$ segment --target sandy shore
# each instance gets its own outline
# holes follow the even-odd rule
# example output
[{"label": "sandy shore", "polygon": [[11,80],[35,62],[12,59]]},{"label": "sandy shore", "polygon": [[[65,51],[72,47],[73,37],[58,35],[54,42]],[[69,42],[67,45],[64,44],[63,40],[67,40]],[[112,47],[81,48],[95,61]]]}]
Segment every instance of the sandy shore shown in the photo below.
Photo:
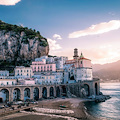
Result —
[{"label": "sandy shore", "polygon": [[[73,113],[67,114],[63,113],[59,114],[54,114],[51,118],[50,113],[46,113],[45,115],[45,113],[42,115],[34,114],[30,113],[32,114],[21,113],[17,113],[10,115],[2,117],[0,117],[0,120],[66,120],[68,119],[64,118],[64,116],[69,117],[71,117],[79,120],[81,119],[86,120],[84,119],[91,120],[95,120],[97,119],[87,114],[84,107],[84,103],[82,103],[86,100],[85,99],[75,98],[68,98],[64,99],[58,98],[60,99],[56,98],[58,99],[54,99],[39,101],[38,106],[40,108],[55,109],[60,110],[60,106],[59,108],[60,105],[64,105],[67,107],[63,109],[66,110],[71,110],[75,112]],[[59,116],[63,116],[63,118],[61,117],[55,117],[56,115]]]}]

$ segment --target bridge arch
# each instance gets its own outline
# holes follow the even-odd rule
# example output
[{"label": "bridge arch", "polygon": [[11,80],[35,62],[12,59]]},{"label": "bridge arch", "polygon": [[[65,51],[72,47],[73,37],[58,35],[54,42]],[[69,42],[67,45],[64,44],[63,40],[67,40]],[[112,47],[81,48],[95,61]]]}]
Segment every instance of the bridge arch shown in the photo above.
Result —
[{"label": "bridge arch", "polygon": [[60,90],[59,86],[57,86],[56,91],[56,97],[60,97]]},{"label": "bridge arch", "polygon": [[21,92],[20,88],[15,88],[13,91],[13,101],[17,101],[21,99]]},{"label": "bridge arch", "polygon": [[36,87],[34,89],[34,100],[39,100],[39,89],[40,88]]},{"label": "bridge arch", "polygon": [[50,97],[54,97],[54,88],[52,87],[50,87]]},{"label": "bridge arch", "polygon": [[98,95],[98,86],[96,82],[95,85],[95,95]]},{"label": "bridge arch", "polygon": [[25,88],[24,91],[24,100],[30,99],[30,88]]},{"label": "bridge arch", "polygon": [[9,96],[10,92],[9,89],[5,88],[2,88],[0,91],[0,102],[10,101],[8,100],[10,99]]},{"label": "bridge arch", "polygon": [[86,92],[86,96],[89,96],[90,94],[90,88],[88,84],[84,84],[84,88]]},{"label": "bridge arch", "polygon": [[62,87],[62,96],[66,96],[67,94],[67,90],[66,86],[62,86],[61,89]]},{"label": "bridge arch", "polygon": [[47,97],[47,89],[48,88],[44,87],[42,89],[42,97],[46,99]]}]

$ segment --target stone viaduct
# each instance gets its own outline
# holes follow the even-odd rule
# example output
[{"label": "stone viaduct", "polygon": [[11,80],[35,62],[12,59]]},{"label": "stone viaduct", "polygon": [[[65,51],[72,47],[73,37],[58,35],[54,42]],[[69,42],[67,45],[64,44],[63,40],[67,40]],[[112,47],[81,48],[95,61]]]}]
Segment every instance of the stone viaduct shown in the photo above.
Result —
[{"label": "stone viaduct", "polygon": [[[44,85],[16,85],[12,86],[14,85],[8,86],[0,86],[0,91],[3,91],[6,95],[6,100],[11,102],[12,101],[20,99],[21,100],[31,99],[38,100],[41,98],[58,97],[64,96],[68,96],[68,93],[72,94],[78,97],[84,97],[94,95],[98,95],[100,91],[100,86],[99,79],[94,79],[90,81],[80,81],[77,83],[66,84]],[[0,98],[0,102],[2,102],[2,98]]]}]

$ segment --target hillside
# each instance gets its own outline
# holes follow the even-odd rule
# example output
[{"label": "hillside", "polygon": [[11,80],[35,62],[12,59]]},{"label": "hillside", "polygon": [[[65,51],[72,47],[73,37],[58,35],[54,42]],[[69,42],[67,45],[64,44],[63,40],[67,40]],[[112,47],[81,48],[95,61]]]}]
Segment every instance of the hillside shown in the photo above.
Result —
[{"label": "hillside", "polygon": [[115,80],[120,80],[120,66],[119,68],[120,64],[120,59],[119,61],[112,63],[108,63],[103,65],[97,64],[93,64],[93,74],[95,77],[99,77],[99,78],[104,80],[104,81],[108,80],[106,81]]},{"label": "hillside", "polygon": [[42,37],[40,34],[40,32],[35,30],[29,29],[26,27],[19,26],[10,24],[3,22],[0,19],[0,69],[6,69],[10,67],[10,69],[17,65],[19,65],[30,66],[28,65],[32,62],[31,61],[38,57],[40,57],[44,55],[48,55],[49,51],[49,46],[46,38]]}]

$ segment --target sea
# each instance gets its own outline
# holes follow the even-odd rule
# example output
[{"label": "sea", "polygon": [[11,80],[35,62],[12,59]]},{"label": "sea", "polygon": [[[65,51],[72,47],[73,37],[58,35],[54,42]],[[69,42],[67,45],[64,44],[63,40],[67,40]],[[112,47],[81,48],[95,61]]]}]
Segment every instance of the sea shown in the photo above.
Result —
[{"label": "sea", "polygon": [[99,118],[103,120],[120,120],[120,83],[102,83],[100,84],[101,88],[100,86],[100,91],[105,95],[109,95],[113,98],[107,100],[104,102],[99,103],[91,102],[85,102],[85,107],[87,108],[87,112],[93,116]]}]

